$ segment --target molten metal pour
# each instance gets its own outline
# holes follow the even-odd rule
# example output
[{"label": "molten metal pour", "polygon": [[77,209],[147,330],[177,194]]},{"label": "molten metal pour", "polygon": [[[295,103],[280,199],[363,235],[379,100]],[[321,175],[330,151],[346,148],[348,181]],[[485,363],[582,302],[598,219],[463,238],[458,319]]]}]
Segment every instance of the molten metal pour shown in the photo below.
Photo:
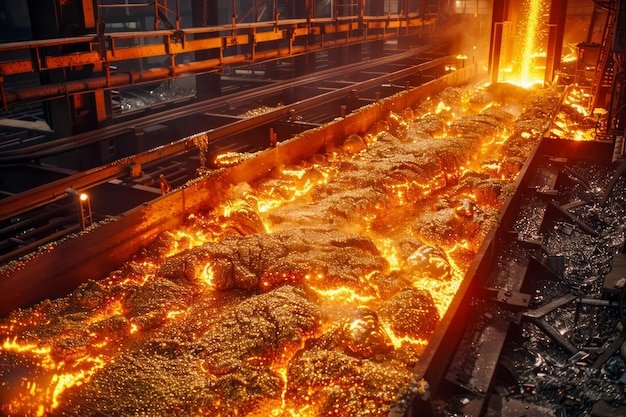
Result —
[{"label": "molten metal pour", "polygon": [[508,85],[495,85],[474,91],[447,89],[438,100],[428,100],[418,108],[391,115],[363,136],[348,136],[341,149],[289,167],[278,168],[258,183],[234,186],[231,199],[209,213],[190,213],[186,228],[167,233],[103,281],[87,283],[66,297],[16,311],[0,323],[0,395],[3,413],[12,414],[216,415],[287,416],[349,415],[354,416],[384,415],[412,382],[412,369],[449,304],[484,236],[495,226],[499,207],[511,191],[512,184],[529,151],[550,122],[548,116],[558,100],[555,90],[531,92]]}]

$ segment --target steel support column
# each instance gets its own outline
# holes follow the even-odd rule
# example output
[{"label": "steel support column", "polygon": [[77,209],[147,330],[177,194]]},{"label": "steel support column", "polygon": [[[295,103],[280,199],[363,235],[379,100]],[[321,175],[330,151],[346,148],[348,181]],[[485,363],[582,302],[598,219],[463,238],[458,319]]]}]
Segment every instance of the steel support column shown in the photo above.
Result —
[{"label": "steel support column", "polygon": [[549,31],[546,67],[544,78],[544,82],[548,84],[552,83],[554,79],[556,71],[560,68],[563,41],[567,8],[567,0],[552,0],[551,4],[549,20]]},{"label": "steel support column", "polygon": [[[28,5],[30,12],[32,30],[35,39],[45,39],[64,38],[72,36],[81,36],[95,29],[96,16],[92,0],[77,0],[69,1],[53,0],[41,1],[29,0]],[[107,108],[105,97],[102,89],[97,92],[87,92],[78,96],[70,97],[66,91],[59,92],[56,98],[46,103],[45,108],[46,119],[53,128],[57,137],[63,137],[91,130],[101,126],[98,122],[106,120]],[[65,85],[69,82],[80,82],[87,78],[92,78],[96,70],[101,70],[93,65],[77,65],[62,69],[58,68],[52,69],[43,66],[38,69],[41,85],[39,89],[47,89],[49,85]],[[68,54],[85,53],[88,44],[60,44],[42,49],[44,56],[53,56],[61,54]],[[9,103],[10,93],[5,97]]]},{"label": "steel support column", "polygon": [[609,124],[608,128],[616,132],[624,132],[626,128],[626,26],[626,0],[619,0],[617,8],[617,16],[615,33],[612,46],[612,51],[615,65],[614,70],[614,78],[611,101],[611,105],[609,111]]},{"label": "steel support column", "polygon": [[[192,0],[192,22],[194,27],[213,26],[218,24],[219,10],[217,1],[205,0]],[[221,77],[219,73],[213,72],[208,73],[196,76],[196,89],[198,97],[202,99],[216,96],[220,94],[220,89]],[[205,50],[195,51],[195,57],[197,61],[212,60],[219,58],[221,51],[211,49]],[[195,35],[194,39],[218,37],[219,33],[210,33],[206,34],[199,34]]]},{"label": "steel support column", "polygon": [[85,29],[95,30],[96,26],[96,12],[94,8],[94,4],[93,0],[82,0],[82,15]]},{"label": "steel support column", "polygon": [[503,43],[503,36],[506,25],[509,19],[509,0],[494,0],[492,16],[491,31],[491,38],[489,54],[489,79],[491,83],[496,83],[498,80],[498,76],[500,69],[500,60]]}]

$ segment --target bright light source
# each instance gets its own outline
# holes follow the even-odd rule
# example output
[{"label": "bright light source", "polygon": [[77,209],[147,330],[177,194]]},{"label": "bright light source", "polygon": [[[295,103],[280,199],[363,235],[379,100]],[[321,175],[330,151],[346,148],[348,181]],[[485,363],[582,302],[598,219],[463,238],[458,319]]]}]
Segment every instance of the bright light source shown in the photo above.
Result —
[{"label": "bright light source", "polygon": [[81,193],[80,196],[80,200],[82,201],[86,201],[88,199],[88,195],[84,193]]}]

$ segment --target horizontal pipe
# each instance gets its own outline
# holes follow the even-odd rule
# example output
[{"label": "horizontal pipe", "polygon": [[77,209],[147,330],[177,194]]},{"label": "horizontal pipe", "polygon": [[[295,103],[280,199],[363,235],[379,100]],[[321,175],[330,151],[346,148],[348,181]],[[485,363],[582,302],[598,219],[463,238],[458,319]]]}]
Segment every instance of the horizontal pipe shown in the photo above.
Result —
[{"label": "horizontal pipe", "polygon": [[100,9],[111,8],[120,8],[139,7],[151,7],[154,5],[150,3],[127,3],[125,4],[103,4],[96,6]]},{"label": "horizontal pipe", "polygon": [[68,210],[66,207],[61,206],[44,212],[38,215],[32,216],[27,217],[23,219],[5,227],[0,230],[0,237],[11,235],[19,231],[24,229],[27,225],[31,225],[36,226],[44,220],[54,217],[58,215],[65,215]]},{"label": "horizontal pipe", "polygon": [[[18,149],[9,151],[0,151],[0,164],[19,162],[50,156],[100,141],[117,137],[131,131],[161,123],[166,123],[174,118],[188,116],[208,111],[217,107],[221,108],[224,103],[225,97],[218,97],[169,110],[109,126],[99,129],[97,135],[92,131]],[[327,79],[336,75],[337,69],[328,69],[269,86],[260,87],[228,95],[228,102],[232,104],[240,102],[245,103],[253,99],[259,99],[270,96],[290,88],[296,88],[304,84]],[[358,71],[369,66],[382,65],[404,59],[416,58],[420,53],[432,49],[431,44],[402,53],[396,54],[370,61],[351,64],[341,67],[344,72]]]},{"label": "horizontal pipe", "polygon": [[[138,72],[122,72],[112,74],[108,77],[102,76],[84,79],[4,91],[4,103],[9,104],[41,100],[62,96],[115,87],[122,87],[144,82],[157,81],[162,81],[180,76],[220,70],[223,66],[251,62],[250,54],[238,54],[188,63],[178,64],[171,68],[167,67],[154,68]],[[370,35],[357,42],[349,39],[342,39],[331,41],[324,41],[323,45],[295,46],[254,52],[255,62],[299,55],[336,47],[376,40],[392,36]]]},{"label": "horizontal pipe", "polygon": [[47,243],[52,242],[61,238],[71,233],[77,232],[80,228],[80,225],[76,224],[77,225],[69,226],[42,239],[19,248],[11,253],[0,256],[0,265],[12,259],[17,256],[28,254],[37,248]]}]

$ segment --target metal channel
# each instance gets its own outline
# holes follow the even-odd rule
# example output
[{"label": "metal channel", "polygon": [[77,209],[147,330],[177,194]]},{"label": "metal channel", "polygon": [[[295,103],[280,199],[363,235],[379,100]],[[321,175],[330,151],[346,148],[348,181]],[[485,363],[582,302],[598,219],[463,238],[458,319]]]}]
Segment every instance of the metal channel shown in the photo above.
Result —
[{"label": "metal channel", "polygon": [[[300,111],[313,108],[344,97],[353,90],[362,91],[369,89],[389,80],[400,78],[442,65],[449,61],[450,57],[437,59],[389,74],[324,93],[268,112],[255,117],[239,120],[175,141],[163,146],[119,160],[107,165],[99,167],[61,179],[4,199],[0,203],[0,220],[4,220],[52,202],[67,196],[66,190],[70,187],[80,191],[99,185],[126,173],[130,165],[147,163],[155,160],[182,154],[195,148],[194,139],[206,135],[213,142],[250,130],[258,126],[278,121],[286,118],[291,110]],[[29,159],[37,158],[47,155],[51,152],[59,152],[59,147],[51,151],[29,152]],[[82,146],[83,142],[68,142],[64,141],[61,148]],[[87,143],[103,140],[92,135],[86,138]],[[301,85],[303,80],[287,84],[291,87]],[[249,98],[251,93],[247,93],[243,96],[237,99],[243,101]],[[285,88],[285,86],[279,86],[276,90]],[[46,145],[38,145],[38,149]],[[19,154],[26,152],[29,148],[28,148]]]}]

